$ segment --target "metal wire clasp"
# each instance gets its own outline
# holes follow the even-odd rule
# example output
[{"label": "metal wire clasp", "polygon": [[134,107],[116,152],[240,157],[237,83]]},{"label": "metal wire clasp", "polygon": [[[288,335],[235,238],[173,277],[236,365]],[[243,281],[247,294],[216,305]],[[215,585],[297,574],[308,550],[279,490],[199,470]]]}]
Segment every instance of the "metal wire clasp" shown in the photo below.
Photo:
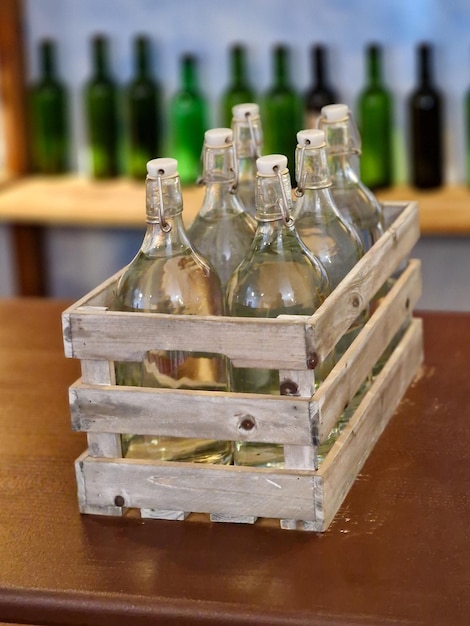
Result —
[{"label": "metal wire clasp", "polygon": [[166,233],[170,232],[172,228],[172,225],[166,221],[164,214],[163,203],[162,178],[163,170],[159,170],[157,174],[158,188],[159,197],[158,212],[158,218],[161,230]]},{"label": "metal wire clasp", "polygon": [[299,160],[298,171],[298,177],[297,186],[294,192],[296,197],[302,197],[304,194],[304,187],[305,175],[303,170],[304,162],[304,156],[306,147],[310,145],[310,140],[307,139],[305,143],[301,147]]},{"label": "metal wire clasp", "polygon": [[294,225],[294,218],[291,216],[289,208],[289,203],[286,192],[283,182],[282,177],[282,173],[276,164],[273,169],[279,181],[281,192],[282,198],[279,199],[278,204],[281,211],[283,220],[285,224],[288,228],[292,228]]},{"label": "metal wire clasp", "polygon": [[261,156],[256,139],[255,130],[252,123],[251,116],[251,114],[248,110],[245,114],[245,117],[248,123],[250,134],[252,145],[252,149],[254,158],[258,158]]}]

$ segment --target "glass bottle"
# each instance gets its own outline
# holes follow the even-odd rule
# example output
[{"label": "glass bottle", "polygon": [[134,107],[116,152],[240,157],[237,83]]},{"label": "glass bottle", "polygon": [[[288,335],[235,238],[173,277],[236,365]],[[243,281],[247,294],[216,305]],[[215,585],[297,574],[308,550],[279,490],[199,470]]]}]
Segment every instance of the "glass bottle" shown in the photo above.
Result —
[{"label": "glass bottle", "polygon": [[39,43],[39,68],[40,75],[38,81],[31,86],[29,97],[31,142],[33,169],[37,172],[47,174],[56,174],[65,172],[68,168],[69,136],[68,103],[68,96],[67,89],[58,77],[56,69],[56,46],[54,41],[47,39]]},{"label": "glass bottle", "polygon": [[[159,158],[149,162],[147,166],[146,194],[147,230],[140,250],[122,274],[116,286],[112,310],[174,314],[222,315],[224,311],[222,289],[217,275],[206,260],[191,246],[182,221],[182,195],[176,160]],[[211,354],[194,354],[182,351],[150,350],[142,363],[116,363],[116,384],[181,389],[225,390],[227,385],[226,362],[222,356]],[[207,440],[127,434],[122,436],[124,453],[126,457],[214,463],[226,463],[231,461],[231,443]]]},{"label": "glass bottle", "polygon": [[131,177],[141,180],[145,175],[147,162],[159,154],[161,145],[161,130],[159,122],[161,115],[159,89],[157,83],[151,76],[150,63],[150,44],[148,38],[142,35],[135,38],[134,43],[134,60],[135,64],[134,75],[126,90],[127,120],[128,173]]},{"label": "glass bottle", "polygon": [[383,82],[382,59],[382,48],[376,44],[371,44],[366,48],[367,82],[365,87],[358,96],[358,120],[362,145],[362,149],[360,165],[360,174],[362,182],[371,189],[384,188],[391,185],[393,176],[392,171],[392,142],[393,104],[391,94]]},{"label": "glass bottle", "polygon": [[319,122],[319,128],[325,131],[329,167],[332,180],[331,192],[337,207],[343,216],[356,230],[361,238],[364,249],[367,252],[383,233],[384,228],[382,207],[373,194],[362,182],[357,173],[357,165],[354,161],[360,154],[360,138],[352,116],[347,105],[343,104],[333,104],[322,107],[322,112]]},{"label": "glass bottle", "polygon": [[[303,104],[301,96],[294,89],[291,83],[289,63],[289,50],[286,46],[278,45],[273,50],[273,84],[265,93],[262,106],[264,131],[264,149],[267,154],[276,153],[286,155],[290,163],[294,164],[296,142],[295,137],[297,131],[303,127]],[[291,183],[294,184],[294,167],[291,167]]]},{"label": "glass bottle", "polygon": [[196,56],[185,54],[181,59],[180,65],[181,73],[181,86],[171,99],[169,107],[170,129],[170,151],[173,157],[177,159],[179,166],[179,173],[182,185],[195,184],[200,172],[201,145],[203,145],[204,133],[207,128],[207,103],[199,87]]},{"label": "glass bottle", "polygon": [[229,85],[223,93],[221,100],[221,125],[228,128],[231,124],[232,116],[232,110],[235,105],[255,101],[255,94],[253,89],[249,82],[247,67],[247,59],[246,48],[241,44],[236,44],[231,47],[229,55],[230,59],[230,81]]},{"label": "glass bottle", "polygon": [[85,87],[84,97],[85,101],[85,112],[90,158],[90,172],[93,177],[99,179],[115,177],[119,172],[118,103],[118,91],[117,86],[110,72],[108,56],[108,40],[103,36],[95,36],[92,40],[92,75]]},{"label": "glass bottle", "polygon": [[[284,314],[293,315],[311,315],[321,304],[329,292],[328,278],[320,263],[305,246],[296,232],[291,215],[292,203],[290,176],[287,167],[287,158],[283,155],[267,155],[257,159],[257,230],[249,252],[232,276],[227,287],[227,299],[228,313],[233,316],[271,318]],[[232,366],[230,383],[232,391],[257,393],[280,394],[279,371],[274,369],[241,368]],[[237,442],[235,446],[234,457],[235,464],[242,465],[274,466],[284,464],[283,447],[279,444]]]},{"label": "glass bottle", "polygon": [[188,234],[193,244],[209,260],[216,271],[224,287],[233,272],[245,256],[252,242],[255,230],[255,220],[244,209],[236,193],[236,165],[232,130],[228,128],[218,128],[206,131],[203,152],[203,175],[201,181],[205,186],[205,193],[201,209],[190,227]]},{"label": "glass bottle", "polygon": [[416,89],[411,94],[408,102],[411,146],[411,184],[418,188],[435,188],[441,186],[443,182],[443,147],[442,134],[443,100],[441,93],[434,85],[432,67],[432,48],[430,44],[421,44],[417,50],[417,59],[418,73]]},{"label": "glass bottle", "polygon": [[325,45],[316,45],[311,47],[310,53],[311,57],[311,62],[312,82],[305,94],[304,101],[305,101],[306,123],[308,128],[316,128],[321,112],[322,107],[339,101],[337,92],[329,83],[327,75],[327,67],[326,63],[327,57],[327,51]]},{"label": "glass bottle", "polygon": [[254,217],[256,213],[255,185],[256,177],[256,159],[261,156],[263,141],[263,133],[258,103],[243,103],[234,106],[232,110],[232,121],[231,125],[234,135],[234,140],[237,163],[238,179],[237,192],[247,212]]}]

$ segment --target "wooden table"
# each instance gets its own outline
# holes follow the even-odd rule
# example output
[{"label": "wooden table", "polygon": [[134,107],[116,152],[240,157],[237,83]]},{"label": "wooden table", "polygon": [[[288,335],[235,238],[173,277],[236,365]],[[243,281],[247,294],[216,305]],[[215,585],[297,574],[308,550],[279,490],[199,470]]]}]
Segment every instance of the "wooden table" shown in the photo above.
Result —
[{"label": "wooden table", "polygon": [[61,626],[147,625],[276,626],[438,624],[466,625],[470,624],[470,314],[424,314],[426,362],[366,464],[329,530],[323,535],[281,530],[268,522],[251,526],[210,523],[200,518],[178,522],[81,516],[77,509],[73,461],[85,448],[84,436],[70,430],[67,388],[79,374],[79,362],[64,359],[59,315],[66,303],[39,299],[0,300],[0,587],[0,621]]}]

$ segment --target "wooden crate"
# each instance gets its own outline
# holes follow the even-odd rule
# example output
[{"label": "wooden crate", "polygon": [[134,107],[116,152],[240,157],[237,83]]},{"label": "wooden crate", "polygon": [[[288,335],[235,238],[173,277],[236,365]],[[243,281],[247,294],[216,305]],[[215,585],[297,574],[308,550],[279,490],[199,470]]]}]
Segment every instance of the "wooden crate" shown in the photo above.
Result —
[{"label": "wooden crate", "polygon": [[[257,518],[279,518],[282,527],[321,531],[328,527],[366,459],[413,378],[422,358],[422,324],[410,316],[421,293],[420,261],[407,259],[419,236],[418,205],[414,202],[385,205],[390,226],[379,240],[312,316],[283,316],[273,319],[186,316],[108,311],[105,304],[118,275],[113,277],[62,313],[65,355],[81,360],[82,377],[69,389],[73,429],[87,433],[89,447],[76,462],[79,507],[82,513],[121,515],[129,508],[139,509],[143,517],[183,519],[190,513],[207,513],[212,520],[253,523]],[[296,395],[282,396],[115,386],[114,361],[140,361],[149,349],[211,352],[226,355],[236,366],[277,368]],[[128,459],[122,458],[120,433],[149,434],[223,440],[283,443],[286,468],[274,469]],[[312,396],[315,363],[324,359],[388,278],[406,264],[406,267],[332,372]],[[316,447],[324,441],[349,402],[406,320],[411,320],[406,331],[320,467],[316,468]],[[247,416],[254,428],[245,429]]]}]

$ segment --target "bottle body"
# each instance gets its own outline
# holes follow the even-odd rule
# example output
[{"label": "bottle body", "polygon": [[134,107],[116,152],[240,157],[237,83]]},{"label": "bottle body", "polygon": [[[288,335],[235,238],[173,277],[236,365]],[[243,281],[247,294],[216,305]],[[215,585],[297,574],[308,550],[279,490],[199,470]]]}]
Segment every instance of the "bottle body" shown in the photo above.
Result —
[{"label": "bottle body", "polygon": [[[227,301],[228,311],[231,316],[269,318],[283,314],[300,315],[311,315],[326,297],[329,287],[323,268],[304,246],[291,223],[279,211],[279,197],[289,202],[290,182],[286,157],[281,157],[281,182],[276,176],[259,174],[257,180],[257,215],[258,227],[251,247],[246,257],[234,273],[227,287]],[[230,388],[235,391],[257,393],[280,394],[279,371],[272,369],[256,369],[231,366]],[[256,465],[269,467],[282,465],[284,461],[282,445],[239,442],[235,444],[234,460],[237,465]],[[283,185],[285,194],[280,190]],[[274,155],[263,158],[269,159]]]},{"label": "bottle body", "polygon": [[[116,310],[176,314],[221,315],[224,311],[222,290],[217,275],[207,262],[193,249],[185,232],[180,209],[181,195],[177,178],[170,174],[163,183],[162,195],[169,210],[165,212],[163,218],[156,218],[155,210],[151,209],[151,214],[143,244],[137,255],[124,271],[116,287],[112,308]],[[153,349],[147,353],[142,363],[116,363],[116,384],[182,389],[225,390],[227,385],[226,360],[219,355]],[[158,436],[123,434],[124,456],[135,458],[150,458],[164,460],[221,463],[230,462],[232,447],[230,442]],[[159,201],[158,183],[155,179],[147,180],[147,207],[158,205]],[[169,161],[168,159],[158,159],[154,162]]]},{"label": "bottle body", "polygon": [[[295,91],[290,82],[289,57],[289,50],[283,46],[278,46],[273,50],[274,70],[274,83],[265,93],[263,105],[263,121],[265,132],[264,149],[267,154],[275,153],[287,155],[289,163],[293,165],[295,156],[295,136],[298,130],[303,127],[303,105],[301,96]],[[294,183],[294,166],[291,170],[292,178],[290,182]]]},{"label": "bottle body", "polygon": [[245,256],[252,242],[255,230],[255,221],[244,209],[236,194],[235,162],[236,158],[233,143],[233,131],[227,128],[211,129],[206,132],[203,154],[203,181],[205,185],[205,193],[202,205],[188,232],[191,241],[211,263],[218,275],[224,288],[231,275]]},{"label": "bottle body", "polygon": [[197,71],[197,62],[195,57],[191,55],[184,55],[181,60],[181,87],[174,95],[169,105],[170,139],[170,151],[173,157],[178,160],[181,183],[185,185],[195,183],[200,173],[201,147],[207,125],[207,104],[203,95],[199,89]]},{"label": "bottle body", "polygon": [[408,103],[411,145],[411,184],[418,188],[435,188],[443,185],[443,144],[442,131],[443,99],[441,93],[432,83],[431,48],[428,44],[422,44],[418,49],[418,59],[419,81],[417,88],[411,95]]},{"label": "bottle body", "polygon": [[160,100],[158,84],[153,80],[150,71],[150,51],[148,39],[140,35],[134,42],[135,66],[134,77],[126,89],[127,127],[128,134],[127,141],[128,150],[127,167],[128,175],[133,178],[141,180],[146,174],[146,163],[159,155],[161,145],[160,110]]},{"label": "bottle body", "polygon": [[221,96],[220,111],[221,125],[224,127],[230,127],[232,119],[232,111],[234,106],[245,103],[250,103],[255,101],[255,94],[254,90],[250,84],[248,78],[246,48],[240,44],[236,44],[230,50],[230,84]]},{"label": "bottle body", "polygon": [[306,127],[312,129],[316,128],[321,114],[321,109],[325,106],[339,101],[337,92],[329,83],[327,77],[327,51],[325,46],[321,45],[316,45],[311,48],[311,59],[312,83],[305,94],[304,100],[306,115]]},{"label": "bottle body", "polygon": [[391,186],[393,178],[392,132],[393,116],[393,106],[391,93],[384,86],[382,78],[382,65],[381,48],[377,45],[372,45],[367,48],[367,71],[368,81],[366,86],[359,95],[358,102],[359,125],[362,145],[360,172],[361,181],[370,189],[383,188]]},{"label": "bottle body", "polygon": [[46,174],[59,174],[68,170],[69,135],[68,110],[68,94],[65,87],[56,76],[55,65],[55,43],[50,40],[43,40],[39,46],[40,69],[40,78],[30,89],[29,97],[31,144],[33,168],[36,172]]},{"label": "bottle body", "polygon": [[94,73],[86,85],[84,94],[85,104],[85,114],[87,126],[89,155],[89,166],[92,177],[99,179],[115,177],[119,174],[119,141],[118,118],[118,93],[117,86],[110,75],[108,67],[108,42],[104,37],[98,36],[92,40],[92,55]]}]

